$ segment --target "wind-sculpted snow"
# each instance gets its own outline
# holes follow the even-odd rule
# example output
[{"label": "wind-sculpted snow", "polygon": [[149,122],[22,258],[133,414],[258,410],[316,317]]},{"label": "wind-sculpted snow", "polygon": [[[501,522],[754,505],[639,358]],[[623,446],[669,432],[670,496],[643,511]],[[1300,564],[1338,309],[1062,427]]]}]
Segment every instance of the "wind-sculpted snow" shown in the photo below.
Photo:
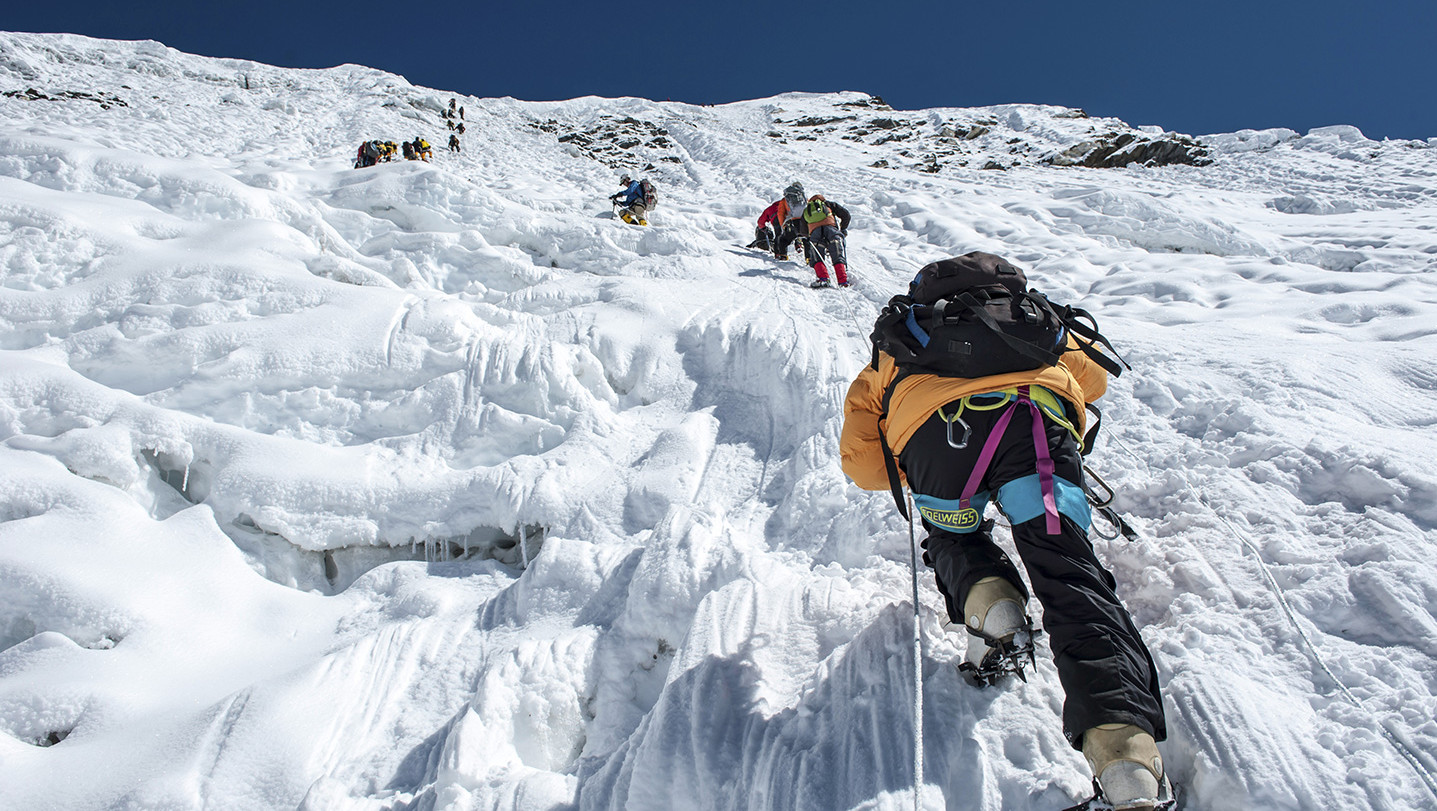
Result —
[{"label": "wind-sculpted snow", "polygon": [[[1111,483],[1140,540],[1093,539],[1148,640],[1164,680],[1170,735],[1162,750],[1189,809],[1427,808],[1437,802],[1437,578],[1430,563],[1437,543],[1437,152],[1431,142],[1372,142],[1350,127],[1242,132],[1198,138],[1212,164],[1097,169],[1049,164],[1107,138],[1182,146],[1182,137],[1049,105],[899,111],[866,94],[792,94],[716,107],[598,98],[539,103],[460,97],[357,66],[297,71],[65,35],[0,35],[0,806],[33,809],[875,809],[912,807],[912,662],[908,538],[887,493],[859,492],[840,473],[837,444],[847,384],[868,359],[872,319],[928,260],[987,249],[1025,266],[1039,290],[1094,312],[1134,369],[1111,383],[1094,467]],[[1028,681],[978,692],[957,678],[965,638],[944,629],[942,601],[925,570],[921,598],[927,809],[1056,809],[1089,794],[1087,767],[1060,733],[1061,689],[1045,649]],[[757,215],[794,179],[850,208],[850,290],[810,291],[811,270],[746,249]],[[621,224],[607,204],[621,169],[653,178],[662,197],[647,229]],[[437,147],[434,161],[349,168],[360,140],[421,135]],[[466,107],[462,153],[443,151],[449,97]]]}]

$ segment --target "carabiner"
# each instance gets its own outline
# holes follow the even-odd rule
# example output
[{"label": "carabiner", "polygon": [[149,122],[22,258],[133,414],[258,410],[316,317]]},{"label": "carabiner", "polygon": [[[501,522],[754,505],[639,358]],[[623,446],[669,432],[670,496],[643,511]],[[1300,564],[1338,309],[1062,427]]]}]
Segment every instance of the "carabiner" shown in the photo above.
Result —
[{"label": "carabiner", "polygon": [[[947,441],[950,446],[955,449],[960,450],[964,449],[968,446],[972,431],[970,426],[963,420],[960,415],[955,414],[951,419],[942,415],[947,427]],[[961,424],[963,428],[963,435],[961,441],[954,442],[953,429],[954,422]]]},{"label": "carabiner", "polygon": [[1099,496],[1095,489],[1085,481],[1083,488],[1091,505],[1100,508],[1110,506],[1115,496],[1115,491],[1108,483],[1092,470],[1090,466],[1084,463],[1083,468],[1087,480],[1091,480],[1095,485],[1105,491],[1106,496]]}]

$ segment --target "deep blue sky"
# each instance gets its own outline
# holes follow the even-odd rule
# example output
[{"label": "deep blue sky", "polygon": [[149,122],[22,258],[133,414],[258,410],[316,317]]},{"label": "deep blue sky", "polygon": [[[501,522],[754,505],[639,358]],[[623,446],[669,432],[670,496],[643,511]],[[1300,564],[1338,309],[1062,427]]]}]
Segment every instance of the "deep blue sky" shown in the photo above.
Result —
[{"label": "deep blue sky", "polygon": [[1021,102],[1050,103],[1194,134],[1282,126],[1300,131],[1329,124],[1354,124],[1371,138],[1437,138],[1437,3],[1432,0],[1109,0],[1103,4],[1046,0],[899,0],[591,2],[556,0],[451,3],[222,2],[86,2],[10,3],[0,15],[0,30],[66,32],[116,39],[155,39],[183,51],[297,67],[328,67],[349,61],[401,74],[414,84],[477,95],[543,100],[599,95],[720,103],[796,90],[858,90],[877,94],[900,109]]}]

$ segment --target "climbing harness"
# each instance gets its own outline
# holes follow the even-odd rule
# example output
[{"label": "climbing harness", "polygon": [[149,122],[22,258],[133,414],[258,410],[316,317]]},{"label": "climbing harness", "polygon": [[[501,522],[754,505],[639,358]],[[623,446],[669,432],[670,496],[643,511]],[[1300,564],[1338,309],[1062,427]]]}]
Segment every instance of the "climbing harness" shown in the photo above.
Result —
[{"label": "climbing harness", "polygon": [[[964,398],[960,405],[960,414],[963,406],[977,410],[993,410],[1007,405],[988,435],[959,498],[959,516],[973,509],[972,502],[1005,434],[1016,408],[1022,403],[1028,406],[1032,419],[1032,429],[1046,530],[1049,535],[1059,534],[1061,530],[1054,480],[1055,464],[1051,456],[1042,418],[1045,411],[1034,400],[1033,391],[1047,391],[1024,385],[1012,390],[993,393],[1001,396],[998,402],[982,407],[975,404],[972,396]],[[950,445],[952,422],[945,419],[950,429]]]}]

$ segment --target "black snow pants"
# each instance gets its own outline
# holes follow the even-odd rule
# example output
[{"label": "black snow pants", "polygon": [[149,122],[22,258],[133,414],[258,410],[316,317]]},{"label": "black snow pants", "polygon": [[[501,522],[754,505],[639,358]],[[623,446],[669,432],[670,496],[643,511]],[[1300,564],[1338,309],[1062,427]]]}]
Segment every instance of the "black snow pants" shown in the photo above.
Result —
[{"label": "black snow pants", "polygon": [[[1115,592],[1115,579],[1098,560],[1085,530],[1070,515],[1062,515],[1059,535],[1048,535],[1044,514],[1012,525],[1013,540],[1044,611],[1043,624],[1066,697],[1062,720],[1066,737],[1078,749],[1085,731],[1102,723],[1132,723],[1152,733],[1157,741],[1165,740],[1166,732],[1156,667],[1132,619]],[[965,411],[963,417],[973,431],[965,449],[951,447],[944,419],[936,414],[924,423],[902,450],[899,461],[914,495],[958,500],[1001,411]],[[973,531],[953,532],[934,525],[925,518],[924,560],[934,571],[938,587],[945,597],[951,620],[963,624],[962,606],[972,585],[986,576],[1002,576],[1027,595],[1017,568],[993,540],[986,521]],[[1016,408],[978,490],[995,496],[1006,515],[1001,487],[1035,473],[1037,460],[1031,412],[1021,404]],[[1044,430],[1057,477],[1080,487],[1084,480],[1078,443],[1067,429],[1044,417]],[[950,414],[957,409],[955,404],[943,409]]]},{"label": "black snow pants", "polygon": [[777,241],[772,225],[767,224],[756,227],[754,240],[748,247],[761,249],[772,252],[775,248]]},{"label": "black snow pants", "polygon": [[847,264],[845,239],[839,228],[835,226],[822,226],[809,235],[809,241],[812,251],[812,258],[813,262],[821,261],[824,253],[834,265]]},{"label": "black snow pants", "polygon": [[786,255],[791,244],[796,241],[800,243],[806,264],[812,265],[814,260],[811,247],[806,235],[806,227],[801,218],[791,218],[783,223],[774,254],[781,256]]}]

